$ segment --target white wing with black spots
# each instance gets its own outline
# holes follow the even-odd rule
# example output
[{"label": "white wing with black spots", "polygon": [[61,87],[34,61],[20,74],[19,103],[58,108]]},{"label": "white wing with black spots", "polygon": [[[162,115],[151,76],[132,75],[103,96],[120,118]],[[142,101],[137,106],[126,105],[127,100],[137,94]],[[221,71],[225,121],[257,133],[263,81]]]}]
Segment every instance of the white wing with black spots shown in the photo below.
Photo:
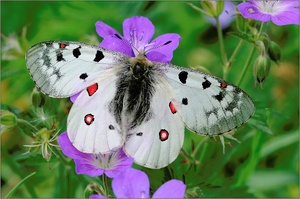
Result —
[{"label": "white wing with black spots", "polygon": [[166,166],[175,160],[179,153],[184,141],[184,124],[180,115],[177,111],[175,103],[172,97],[173,95],[167,82],[163,79],[159,79],[154,88],[154,93],[150,104],[151,104],[148,114],[144,122],[140,125],[128,130],[124,150],[127,155],[134,158],[135,162],[149,168],[161,168]]},{"label": "white wing with black spots", "polygon": [[238,127],[244,123],[254,114],[255,108],[253,103],[249,96],[239,88],[219,78],[197,71],[180,67],[161,64],[160,68],[165,73],[167,80],[176,96],[176,100],[178,104],[180,112],[187,127],[199,134],[213,136],[227,132]]},{"label": "white wing with black spots", "polygon": [[120,65],[120,60],[125,59],[126,55],[94,46],[77,42],[59,41],[50,41],[48,42],[44,42],[37,44],[30,48],[26,54],[26,64],[29,71],[38,88],[44,93],[52,97],[60,98],[72,96],[80,91],[97,82],[103,72],[104,71]]},{"label": "white wing with black spots", "polygon": [[87,153],[108,153],[122,147],[128,156],[133,157],[136,163],[151,168],[160,168],[166,166],[175,160],[178,155],[183,143],[185,126],[199,134],[213,136],[227,132],[241,125],[251,117],[255,110],[253,102],[247,94],[237,87],[216,77],[190,69],[178,67],[169,64],[150,62],[142,53],[133,59],[126,55],[94,46],[76,42],[58,41],[38,43],[26,52],[26,61],[27,67],[38,88],[44,93],[50,96],[59,98],[72,96],[79,93],[69,113],[67,129],[69,139],[78,150]]},{"label": "white wing with black spots", "polygon": [[81,92],[71,108],[68,118],[67,130],[69,139],[78,150],[87,153],[107,153],[112,150],[119,148],[124,144],[124,137],[120,125],[116,121],[113,111],[111,109],[111,103],[116,93],[116,76],[113,71],[107,71],[105,74],[106,78],[90,86]]}]

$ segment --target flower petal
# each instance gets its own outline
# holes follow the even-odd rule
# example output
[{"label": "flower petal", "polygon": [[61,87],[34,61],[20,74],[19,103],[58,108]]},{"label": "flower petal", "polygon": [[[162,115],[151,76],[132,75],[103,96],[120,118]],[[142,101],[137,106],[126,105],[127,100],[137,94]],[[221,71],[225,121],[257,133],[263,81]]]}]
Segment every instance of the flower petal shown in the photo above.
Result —
[{"label": "flower petal", "polygon": [[[173,33],[168,33],[170,34],[165,34],[158,37],[151,42],[151,44],[146,47],[146,54],[148,59],[152,61],[156,61],[165,62],[167,63],[170,62],[173,56],[173,52],[178,46],[181,39],[180,35]],[[165,60],[160,60],[152,55],[150,57],[150,52],[155,52],[160,53],[166,56]]]},{"label": "flower petal", "polygon": [[109,49],[112,50],[126,54],[130,56],[133,56],[133,52],[129,44],[125,42],[123,37],[114,29],[101,21],[97,21],[95,25],[96,26],[96,30],[99,36],[101,36],[103,39],[99,46],[103,48]]},{"label": "flower petal", "polygon": [[92,155],[81,152],[74,147],[70,141],[68,137],[67,132],[65,132],[61,134],[60,135],[58,138],[58,143],[60,146],[62,150],[62,151],[67,157],[75,159],[91,159],[92,157]]},{"label": "flower petal", "polygon": [[134,159],[127,156],[122,149],[123,148],[120,148],[117,154],[116,153],[117,157],[112,158],[110,162],[110,166],[111,168],[106,170],[105,173],[108,177],[113,178],[115,177],[125,170],[131,168],[131,167],[133,163]]},{"label": "flower petal", "polygon": [[272,19],[270,14],[265,14],[260,11],[256,6],[252,4],[247,2],[243,2],[237,6],[241,14],[244,18],[251,18],[259,21],[266,22]]},{"label": "flower petal", "polygon": [[131,168],[124,171],[114,178],[112,182],[112,186],[114,193],[117,198],[149,198],[149,181],[147,175],[143,172],[136,169]]},{"label": "flower petal", "polygon": [[74,159],[74,161],[76,165],[76,173],[79,174],[84,174],[88,175],[92,177],[100,176],[104,173],[104,169],[97,167],[96,167],[90,163],[90,161],[83,159]]},{"label": "flower petal", "polygon": [[78,97],[80,95],[81,91],[76,94],[70,97],[71,102],[74,103]]},{"label": "flower petal", "polygon": [[186,186],[182,181],[178,180],[170,180],[159,187],[158,189],[154,194],[152,198],[184,198],[184,194],[185,192]]},{"label": "flower petal", "polygon": [[89,196],[90,199],[97,198],[108,198],[99,194],[94,194]]},{"label": "flower petal", "polygon": [[278,6],[281,7],[291,7],[289,8],[294,7],[300,6],[300,1],[296,0],[282,0],[278,2]]},{"label": "flower petal", "polygon": [[140,16],[134,16],[131,18],[129,18],[123,21],[123,28],[124,38],[132,45],[140,52],[144,50],[144,46],[149,43],[151,39],[153,36],[155,28],[154,27],[152,23],[148,18]]},{"label": "flower petal", "polygon": [[[128,55],[132,57],[134,57],[134,54],[132,49],[131,46],[124,41],[114,36],[108,36],[110,37],[105,37],[102,42],[101,42],[99,46],[103,48],[104,48],[115,51],[123,53]],[[122,38],[121,35],[120,37]]]},{"label": "flower petal", "polygon": [[148,53],[147,53],[146,57],[148,58],[146,59],[156,62],[170,63],[170,59],[165,55],[159,52],[152,51]]},{"label": "flower petal", "polygon": [[295,24],[300,25],[299,14],[299,8],[290,8],[286,11],[284,11],[280,13],[276,14],[275,13],[272,17],[272,22],[277,25],[280,26],[290,24]]},{"label": "flower petal", "polygon": [[96,31],[100,37],[101,36],[103,38],[109,37],[116,34],[119,35],[120,35],[115,29],[106,24],[101,21],[97,21],[95,25],[96,27]]}]

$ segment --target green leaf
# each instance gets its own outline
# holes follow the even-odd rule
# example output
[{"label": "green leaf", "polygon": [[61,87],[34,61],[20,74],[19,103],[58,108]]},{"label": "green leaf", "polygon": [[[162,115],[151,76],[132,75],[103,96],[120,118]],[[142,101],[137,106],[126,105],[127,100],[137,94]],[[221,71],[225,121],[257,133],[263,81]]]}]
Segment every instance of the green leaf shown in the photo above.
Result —
[{"label": "green leaf", "polygon": [[281,149],[299,141],[299,128],[291,133],[285,134],[280,136],[274,137],[269,140],[264,144],[260,154],[260,159],[264,158],[269,155]]},{"label": "green leaf", "polygon": [[269,117],[269,113],[270,113],[269,109],[264,109],[258,108],[255,114],[247,123],[255,129],[259,130],[270,135],[272,135],[274,134],[270,128],[269,127],[268,123]]},{"label": "green leaf", "polygon": [[254,43],[255,41],[253,37],[251,37],[253,36],[245,33],[232,32],[227,33],[230,34],[245,41],[250,43]]},{"label": "green leaf", "polygon": [[249,187],[253,190],[265,190],[273,190],[273,191],[281,187],[285,186],[289,184],[296,183],[298,178],[294,173],[287,171],[279,171],[281,170],[273,171],[267,171],[259,170],[261,171],[256,171],[252,174],[247,183]]}]

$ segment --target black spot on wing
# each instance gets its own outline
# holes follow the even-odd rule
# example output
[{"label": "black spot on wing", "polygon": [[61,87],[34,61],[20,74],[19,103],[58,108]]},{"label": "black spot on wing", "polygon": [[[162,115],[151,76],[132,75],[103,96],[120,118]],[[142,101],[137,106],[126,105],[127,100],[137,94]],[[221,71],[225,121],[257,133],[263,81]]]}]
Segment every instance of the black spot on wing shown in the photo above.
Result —
[{"label": "black spot on wing", "polygon": [[52,48],[53,46],[53,42],[45,42],[45,43],[48,48]]},{"label": "black spot on wing", "polygon": [[73,49],[73,56],[77,58],[81,55],[80,48],[82,47],[80,46],[77,48]]},{"label": "black spot on wing", "polygon": [[235,101],[231,101],[225,108],[226,112],[227,111],[233,112],[233,109],[237,107],[237,103]]},{"label": "black spot on wing", "polygon": [[53,71],[53,75],[56,75],[57,79],[60,79],[62,76],[59,70],[57,69]]},{"label": "black spot on wing", "polygon": [[140,132],[135,135],[139,136],[142,136],[143,134],[143,132]]},{"label": "black spot on wing", "polygon": [[62,52],[58,52],[56,53],[57,59],[58,62],[62,61],[66,61],[65,60],[63,57],[63,53]]},{"label": "black spot on wing", "polygon": [[186,81],[188,76],[188,72],[184,71],[181,71],[178,76],[180,81],[182,82],[180,83],[186,84]]},{"label": "black spot on wing", "polygon": [[97,50],[95,57],[96,58],[92,61],[98,62],[104,58],[103,52],[99,50]]},{"label": "black spot on wing", "polygon": [[114,130],[116,128],[114,126],[110,124],[109,127],[110,130]]},{"label": "black spot on wing", "polygon": [[187,98],[183,98],[182,101],[183,106],[184,105],[188,105],[188,99]]},{"label": "black spot on wing", "polygon": [[88,77],[87,73],[82,73],[79,78],[82,79],[86,79]]},{"label": "black spot on wing", "polygon": [[224,93],[223,92],[219,92],[219,94],[218,95],[214,95],[213,97],[220,102],[222,101],[224,97]]},{"label": "black spot on wing", "polygon": [[212,83],[205,78],[207,77],[204,78],[205,80],[202,84],[203,89],[209,88],[211,84]]},{"label": "black spot on wing", "polygon": [[45,54],[44,53],[42,57],[43,63],[44,66],[45,64],[48,68],[51,67],[51,61],[49,55]]}]

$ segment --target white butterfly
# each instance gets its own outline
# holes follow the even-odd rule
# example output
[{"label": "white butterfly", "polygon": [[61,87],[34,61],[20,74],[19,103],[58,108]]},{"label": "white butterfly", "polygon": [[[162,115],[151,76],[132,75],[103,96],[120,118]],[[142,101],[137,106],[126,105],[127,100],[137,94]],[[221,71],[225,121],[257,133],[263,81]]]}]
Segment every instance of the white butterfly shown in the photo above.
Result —
[{"label": "white butterfly", "polygon": [[94,46],[76,42],[60,41],[50,41],[37,44],[28,50],[26,57],[26,62],[30,73],[38,88],[44,93],[52,97],[59,98],[69,97],[80,92],[69,113],[67,128],[69,139],[78,150],[88,153],[105,153],[122,147],[127,155],[134,158],[136,163],[150,168],[160,168],[166,166],[176,159],[184,141],[184,126],[197,133],[209,136],[219,135],[236,128],[241,125],[253,115],[255,108],[253,103],[249,96],[239,88],[221,79],[201,72],[164,63],[154,62],[149,61],[143,54],[133,58],[123,54]]}]

